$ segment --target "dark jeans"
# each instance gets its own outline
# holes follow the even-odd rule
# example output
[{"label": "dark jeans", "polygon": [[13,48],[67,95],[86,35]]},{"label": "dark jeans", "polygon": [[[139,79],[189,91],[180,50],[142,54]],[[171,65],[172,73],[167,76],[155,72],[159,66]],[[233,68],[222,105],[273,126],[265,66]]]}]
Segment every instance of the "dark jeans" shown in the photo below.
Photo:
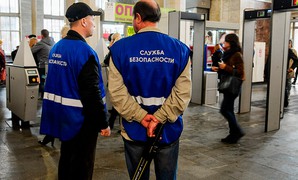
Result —
[{"label": "dark jeans", "polygon": [[96,146],[98,136],[98,132],[89,127],[85,123],[78,134],[72,139],[68,141],[62,141],[61,146],[60,157],[58,171],[58,180],[72,180],[76,179],[81,180],[91,180],[92,178],[95,158]]},{"label": "dark jeans", "polygon": [[238,135],[244,133],[237,122],[234,111],[234,102],[237,97],[237,95],[233,95],[229,93],[223,93],[224,97],[222,102],[220,111],[223,116],[227,119],[229,126],[230,131],[228,132],[232,135]]},{"label": "dark jeans", "polygon": [[[178,160],[179,146],[179,140],[177,140],[177,141],[169,145],[159,147],[156,154],[154,158],[154,164],[155,168],[156,180],[175,180],[176,178]],[[145,144],[136,143],[125,140],[124,141],[125,153],[126,163],[130,179],[132,179],[140,159],[145,148]],[[144,175],[142,179],[143,180],[149,180],[150,167],[150,163],[144,171]]]}]

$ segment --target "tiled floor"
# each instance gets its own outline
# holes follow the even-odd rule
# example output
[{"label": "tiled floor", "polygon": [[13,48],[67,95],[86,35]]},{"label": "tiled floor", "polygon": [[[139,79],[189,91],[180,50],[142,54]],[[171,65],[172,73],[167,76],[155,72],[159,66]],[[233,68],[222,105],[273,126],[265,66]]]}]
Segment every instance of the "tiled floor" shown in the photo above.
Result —
[{"label": "tiled floor", "polygon": [[[228,131],[225,119],[219,114],[218,105],[211,106],[200,106],[191,104],[184,115],[184,120],[185,128],[181,138],[179,160],[178,175],[178,179],[185,180],[203,179],[210,180],[231,180],[235,179],[248,180],[277,180],[298,179],[298,99],[297,95],[298,85],[293,87],[292,92],[292,99],[281,122],[280,130],[268,133],[264,133],[264,123],[265,110],[262,106],[262,102],[255,103],[250,113],[237,115],[238,119],[246,134],[238,144],[232,145],[221,144],[220,139],[226,136]],[[10,121],[11,113],[6,107],[5,100],[5,88],[0,88],[0,95],[0,180],[26,180],[43,179],[48,180],[57,179],[57,166],[59,158],[59,152],[60,142],[56,140],[55,144],[56,149],[49,146],[42,147],[36,142],[44,137],[39,134],[39,122],[29,122],[33,127],[26,129],[12,130]],[[124,158],[123,144],[120,136],[117,132],[118,128],[117,122],[111,136],[107,138],[100,137],[98,141],[96,160],[93,179],[112,180],[129,179],[127,173]],[[263,85],[254,85],[252,98],[253,102],[265,99],[265,93],[266,87]],[[151,179],[155,179],[154,172],[152,167]],[[37,115],[40,119],[40,110]]]}]

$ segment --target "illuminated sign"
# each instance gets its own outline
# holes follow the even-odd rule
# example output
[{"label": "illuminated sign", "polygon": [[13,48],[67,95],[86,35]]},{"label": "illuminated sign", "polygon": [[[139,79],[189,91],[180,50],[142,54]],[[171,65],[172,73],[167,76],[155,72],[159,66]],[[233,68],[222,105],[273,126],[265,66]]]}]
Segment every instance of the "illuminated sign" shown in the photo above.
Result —
[{"label": "illuminated sign", "polygon": [[254,10],[244,11],[244,16],[245,20],[253,20],[261,18],[270,18],[271,16],[271,9],[266,9],[262,10]]},{"label": "illuminated sign", "polygon": [[131,23],[133,19],[133,5],[129,4],[115,3],[115,21],[120,22],[129,22]]},{"label": "illuminated sign", "polygon": [[296,9],[298,6],[298,0],[272,0],[273,6],[273,10],[285,10]]},{"label": "illuminated sign", "polygon": [[133,26],[128,26],[127,29],[127,36],[131,36],[135,34],[135,32]]},{"label": "illuminated sign", "polygon": [[[133,19],[133,10],[134,4],[126,4],[120,3],[106,2],[105,6],[104,21],[111,21],[128,23],[132,23]],[[170,11],[172,11],[175,9],[161,8],[161,12],[162,14],[166,14]]]},{"label": "illuminated sign", "polygon": [[265,11],[258,11],[257,13],[257,17],[265,17]]}]

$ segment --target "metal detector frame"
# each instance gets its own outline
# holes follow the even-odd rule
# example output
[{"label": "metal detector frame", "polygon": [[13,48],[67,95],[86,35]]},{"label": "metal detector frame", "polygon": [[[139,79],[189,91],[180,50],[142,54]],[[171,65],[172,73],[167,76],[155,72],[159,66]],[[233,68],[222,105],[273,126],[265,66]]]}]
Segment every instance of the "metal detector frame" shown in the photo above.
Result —
[{"label": "metal detector frame", "polygon": [[173,12],[169,12],[169,21],[168,28],[169,26],[168,34],[173,37],[179,39],[180,39],[180,20],[189,20],[194,21],[194,36],[192,64],[192,95],[191,102],[201,105],[203,100],[203,93],[204,65],[204,55],[205,33],[205,15],[203,14],[192,13],[177,11],[171,11]]}]

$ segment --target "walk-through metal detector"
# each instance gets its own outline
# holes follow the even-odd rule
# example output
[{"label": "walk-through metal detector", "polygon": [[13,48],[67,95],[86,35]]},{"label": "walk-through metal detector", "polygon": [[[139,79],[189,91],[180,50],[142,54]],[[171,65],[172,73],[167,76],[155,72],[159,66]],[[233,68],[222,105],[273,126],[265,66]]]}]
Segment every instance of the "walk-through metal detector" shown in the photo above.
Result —
[{"label": "walk-through metal detector", "polygon": [[268,131],[278,130],[280,127],[280,120],[283,115],[285,89],[287,66],[288,46],[290,34],[290,21],[291,15],[290,11],[294,8],[297,10],[298,7],[293,0],[273,0],[272,20],[271,31],[271,50],[270,48],[271,55],[271,59],[269,68],[270,74],[267,97],[266,122],[265,129],[266,133]]},{"label": "walk-through metal detector", "polygon": [[243,36],[242,42],[243,54],[244,63],[245,75],[246,78],[242,86],[242,90],[239,100],[240,98],[239,107],[239,113],[246,113],[251,111],[251,106],[252,84],[253,62],[254,49],[255,33],[255,24],[257,20],[267,18],[267,19],[271,17],[271,9],[263,9],[259,10],[254,10],[244,11]]},{"label": "walk-through metal detector", "polygon": [[192,95],[191,102],[198,104],[202,104],[203,94],[204,67],[203,60],[204,62],[204,50],[205,38],[204,40],[205,34],[205,15],[203,14],[192,13],[177,11],[172,11],[174,12],[169,12],[169,23],[168,28],[169,26],[168,34],[173,37],[179,39],[180,39],[180,21],[183,20],[189,20],[194,22],[193,48],[192,75]]},{"label": "walk-through metal detector", "polygon": [[258,19],[270,18],[271,16],[271,9],[265,9],[261,10],[256,10],[244,11],[243,36],[242,42],[243,54],[244,63],[245,75],[246,78],[244,82],[243,82],[239,105],[239,113],[243,113],[250,112],[251,108],[251,104],[252,84],[253,60],[254,49],[255,33],[255,24]]}]

